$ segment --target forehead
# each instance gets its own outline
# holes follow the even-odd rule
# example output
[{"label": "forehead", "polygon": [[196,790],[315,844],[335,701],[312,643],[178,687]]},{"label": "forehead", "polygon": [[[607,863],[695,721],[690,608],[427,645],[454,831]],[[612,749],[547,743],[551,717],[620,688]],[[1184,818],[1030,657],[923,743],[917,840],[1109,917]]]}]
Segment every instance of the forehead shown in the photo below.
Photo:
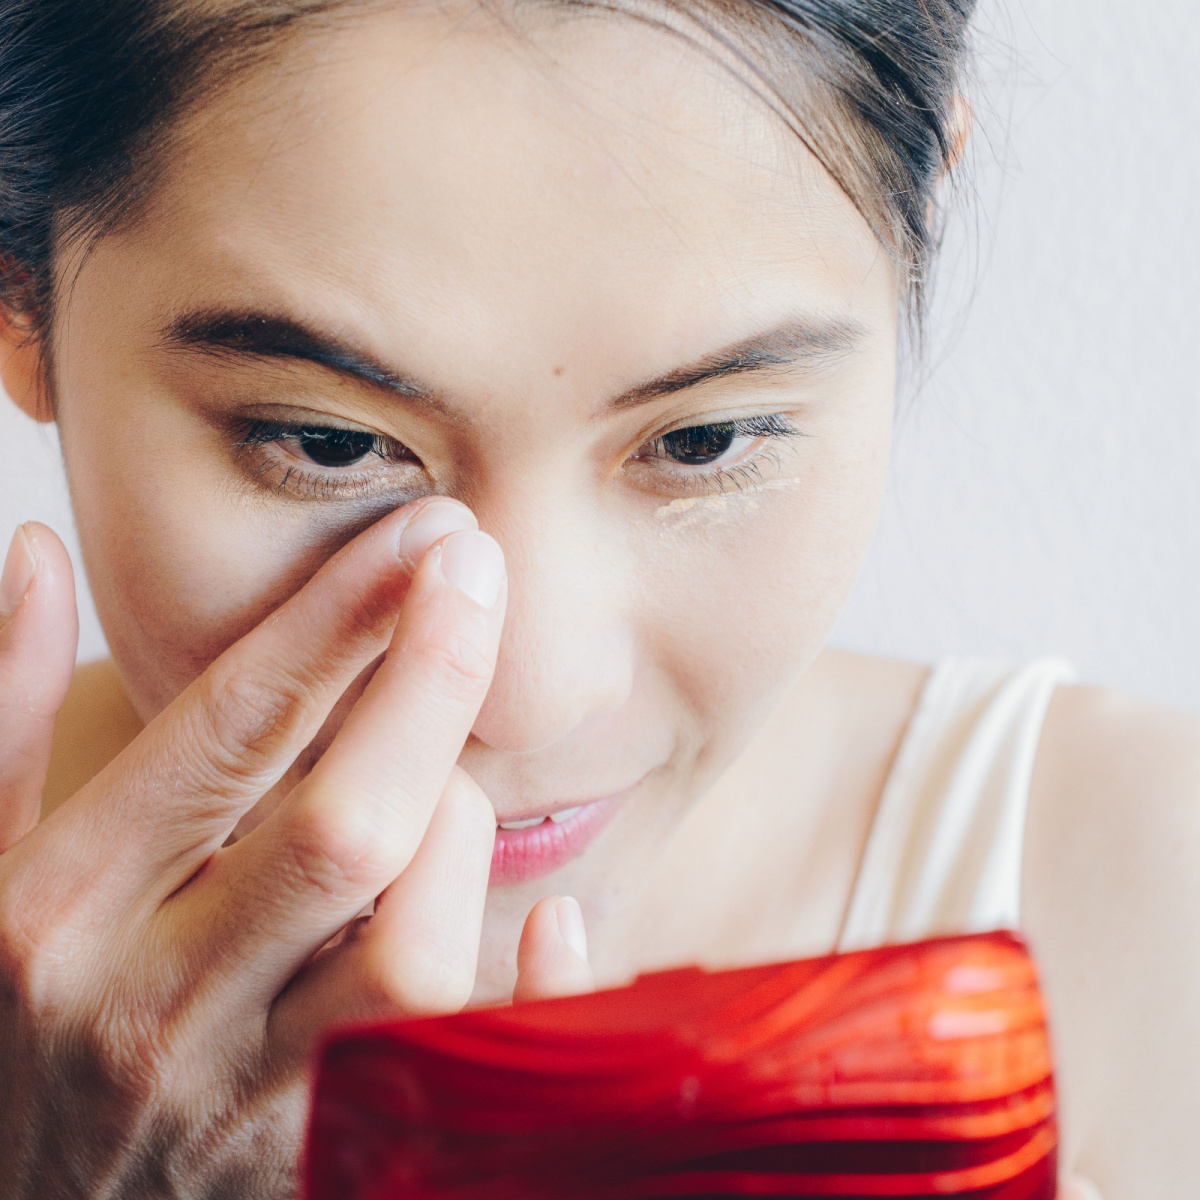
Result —
[{"label": "forehead", "polygon": [[505,21],[475,8],[434,12],[395,7],[303,35],[188,117],[150,209],[129,235],[144,259],[143,290],[165,307],[210,302],[289,311],[329,328],[352,327],[358,340],[385,350],[402,340],[409,361],[453,388],[481,361],[566,361],[603,377],[616,344],[643,370],[685,359],[798,311],[854,316],[869,326],[895,323],[895,276],[864,220],[781,120],[723,64],[683,37],[632,17],[537,9]]}]

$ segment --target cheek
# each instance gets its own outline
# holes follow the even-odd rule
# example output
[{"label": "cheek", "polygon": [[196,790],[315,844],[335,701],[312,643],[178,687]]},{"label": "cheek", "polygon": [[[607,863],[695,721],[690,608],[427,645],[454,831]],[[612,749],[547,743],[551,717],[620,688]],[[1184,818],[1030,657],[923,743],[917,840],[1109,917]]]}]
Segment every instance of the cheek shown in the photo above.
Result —
[{"label": "cheek", "polygon": [[858,428],[854,437],[814,447],[800,466],[757,490],[672,502],[656,512],[653,549],[647,547],[645,561],[654,563],[654,574],[644,579],[645,595],[653,595],[658,642],[665,664],[716,748],[727,738],[740,739],[778,703],[822,648],[854,583],[872,538],[886,476],[890,422],[883,420]]},{"label": "cheek", "polygon": [[326,558],[357,530],[314,531],[312,519],[298,509],[251,500],[230,486],[229,465],[218,456],[196,451],[196,433],[164,406],[96,403],[62,413],[64,454],[85,562],[99,616],[139,714],[146,720],[164,706],[222,652],[304,584]]}]

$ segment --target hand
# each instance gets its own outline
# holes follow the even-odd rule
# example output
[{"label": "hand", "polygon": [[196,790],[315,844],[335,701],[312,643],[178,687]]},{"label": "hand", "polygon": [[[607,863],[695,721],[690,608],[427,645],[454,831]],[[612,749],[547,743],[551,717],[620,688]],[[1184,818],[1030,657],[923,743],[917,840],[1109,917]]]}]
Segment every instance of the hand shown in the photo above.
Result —
[{"label": "hand", "polygon": [[[461,505],[435,498],[394,511],[339,552],[284,606],[215,661],[105,771],[40,824],[36,820],[54,721],[73,669],[76,629],[70,564],[58,539],[42,526],[17,531],[0,591],[0,1038],[0,1198],[291,1196],[307,1105],[307,1066],[315,1040],[329,1023],[386,1012],[413,1015],[453,1011],[466,1003],[473,986],[495,823],[488,799],[455,763],[491,681],[507,593],[500,550]],[[590,986],[590,971],[560,935],[555,899],[535,908],[521,940],[523,996]],[[263,822],[231,846],[225,844],[244,813],[281,780],[344,694],[365,673],[370,678],[324,755]]]}]

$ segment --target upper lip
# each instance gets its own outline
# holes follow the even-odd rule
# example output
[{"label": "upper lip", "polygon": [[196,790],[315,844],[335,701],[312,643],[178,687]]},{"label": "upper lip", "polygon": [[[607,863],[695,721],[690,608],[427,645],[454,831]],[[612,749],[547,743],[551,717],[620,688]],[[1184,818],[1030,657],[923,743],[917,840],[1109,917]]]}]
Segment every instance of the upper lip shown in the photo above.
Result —
[{"label": "upper lip", "polygon": [[630,790],[640,782],[642,777],[633,783],[605,792],[591,795],[587,798],[569,801],[561,801],[544,807],[530,808],[520,812],[509,812],[496,809],[496,819],[498,824],[507,824],[520,821],[529,821],[536,818],[545,819],[557,813],[586,806]]},{"label": "upper lip", "polygon": [[559,803],[549,808],[528,811],[523,813],[496,813],[497,824],[505,824],[520,821],[532,820],[536,818],[544,819],[549,817],[553,814],[581,807],[594,802],[599,797],[594,797],[590,799],[564,803]]}]

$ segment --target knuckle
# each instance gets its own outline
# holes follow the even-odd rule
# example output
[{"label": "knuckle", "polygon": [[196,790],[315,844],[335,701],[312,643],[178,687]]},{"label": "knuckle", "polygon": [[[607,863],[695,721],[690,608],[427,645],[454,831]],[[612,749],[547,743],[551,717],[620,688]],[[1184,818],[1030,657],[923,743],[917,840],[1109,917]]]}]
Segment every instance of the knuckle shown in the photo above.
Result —
[{"label": "knuckle", "polygon": [[200,760],[224,782],[241,783],[251,788],[259,786],[277,770],[279,744],[310,697],[310,690],[304,682],[281,672],[269,674],[211,670],[198,680],[198,702],[190,711],[190,732],[200,751]]},{"label": "knuckle", "polygon": [[28,906],[16,907],[11,888],[0,897],[0,1018],[20,1032],[39,1065],[39,1087],[56,1096],[67,1112],[109,1104],[130,1115],[160,1110],[173,1091],[179,1091],[179,1060],[188,1022],[178,1008],[165,1016],[154,972],[132,972],[120,964],[120,939],[99,938],[68,913],[31,914]]},{"label": "knuckle", "polygon": [[114,1003],[110,1000],[93,1014],[86,1038],[81,1039],[88,1047],[91,1060],[104,1065],[107,1071],[120,1078],[123,1088],[140,1091],[145,1100],[157,1089],[169,1090],[170,1067],[172,1062],[170,1039],[152,1013],[142,1007]]},{"label": "knuckle", "polygon": [[37,1032],[42,1040],[55,1042],[57,1071],[88,1079],[90,1087],[117,1089],[128,1100],[148,1095],[159,1075],[166,1039],[156,1012],[112,978],[95,994],[80,989],[80,978],[92,978],[96,963],[94,938],[81,936],[77,931],[36,929],[6,921],[0,924],[0,1009],[6,1019]]},{"label": "knuckle", "polygon": [[69,919],[64,922],[61,914],[49,906],[10,903],[12,896],[6,896],[0,912],[0,987],[8,1003],[17,1002],[21,1007],[34,1010],[54,1005],[60,977],[79,961],[85,951],[84,943],[90,940],[72,927]]},{"label": "knuckle", "polygon": [[0,922],[0,1002],[5,1010],[28,1008],[43,989],[40,985],[45,975],[45,963],[43,953],[36,942],[31,941],[26,931],[8,921]]},{"label": "knuckle", "polygon": [[438,676],[442,686],[453,694],[473,697],[486,690],[494,672],[494,658],[461,632],[451,628],[441,628],[432,632],[427,640],[426,649],[432,668]]},{"label": "knuckle", "polygon": [[350,803],[337,806],[336,812],[323,805],[305,805],[288,818],[285,835],[284,866],[298,890],[321,895],[336,903],[352,902],[365,891],[375,886],[380,874],[380,833],[375,823],[364,814],[362,805]]}]

